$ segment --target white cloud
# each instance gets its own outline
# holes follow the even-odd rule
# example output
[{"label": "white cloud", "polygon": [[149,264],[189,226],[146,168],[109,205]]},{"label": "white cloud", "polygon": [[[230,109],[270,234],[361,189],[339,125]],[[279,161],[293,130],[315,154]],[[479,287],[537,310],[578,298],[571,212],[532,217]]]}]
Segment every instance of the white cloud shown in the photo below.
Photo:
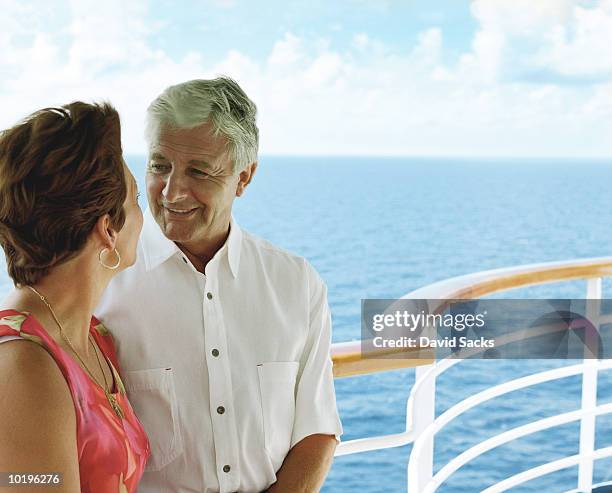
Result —
[{"label": "white cloud", "polygon": [[342,59],[339,54],[332,52],[327,52],[318,56],[308,67],[304,73],[304,86],[312,88],[322,88],[331,84],[339,76],[342,69]]},{"label": "white cloud", "polygon": [[424,65],[435,65],[439,63],[443,45],[443,39],[441,30],[438,28],[431,28],[420,33],[417,40],[417,44],[412,53],[412,57],[415,61]]},{"label": "white cloud", "polygon": [[86,75],[96,74],[105,70],[110,66],[131,66],[143,64],[152,58],[153,54],[146,44],[146,37],[148,31],[143,20],[146,13],[146,4],[142,2],[127,2],[120,0],[107,0],[103,2],[92,0],[71,0],[72,19],[69,29],[73,41],[69,51],[69,66],[78,73]]},{"label": "white cloud", "polygon": [[599,8],[591,9],[576,7],[575,12],[574,35],[570,35],[568,27],[558,26],[550,35],[551,50],[549,62],[551,66],[560,73],[569,76],[609,76],[612,71],[612,57],[605,55],[612,45],[612,3],[608,2]]},{"label": "white cloud", "polygon": [[271,65],[283,66],[290,65],[300,60],[303,56],[301,42],[299,38],[288,32],[284,35],[283,39],[276,42],[268,59],[268,63]]},{"label": "white cloud", "polygon": [[502,55],[505,44],[505,37],[502,31],[488,29],[477,32],[472,43],[473,51],[462,56],[460,64],[461,64],[464,72],[469,72],[475,75],[479,74],[485,82],[496,83],[498,80],[502,65]]},{"label": "white cloud", "polygon": [[538,82],[547,79],[573,83],[580,80],[607,79],[612,71],[612,57],[603,56],[612,44],[612,2],[608,0],[583,5],[578,0],[539,0],[535,2],[528,0],[475,0],[472,4],[472,11],[480,26],[474,40],[473,58],[467,57],[464,61],[468,63],[474,61],[484,69],[483,73],[488,80],[513,79]]},{"label": "white cloud", "polygon": [[85,3],[74,0],[66,30],[50,33],[40,29],[34,36],[28,24],[41,25],[43,14],[25,10],[14,0],[0,0],[5,8],[0,23],[0,61],[3,73],[11,75],[0,80],[1,126],[7,126],[34,109],[77,99],[109,99],[122,113],[124,148],[130,152],[144,152],[142,125],[146,106],[164,87],[187,79],[227,74],[238,80],[259,106],[262,153],[323,154],[569,155],[612,154],[612,82],[609,59],[601,55],[612,43],[612,0],[585,6],[569,0],[474,0],[472,10],[479,25],[469,50],[453,62],[445,59],[444,33],[434,25],[422,31],[411,50],[400,51],[365,32],[355,32],[349,46],[340,50],[327,39],[285,32],[260,60],[248,56],[241,49],[231,48],[214,64],[205,64],[201,52],[193,50],[177,60],[148,43],[154,28],[146,21],[147,7],[145,0],[131,2]]},{"label": "white cloud", "polygon": [[542,29],[547,29],[566,24],[571,17],[575,2],[574,0],[516,0],[474,0],[471,5],[473,15],[479,22],[484,30],[491,29],[513,35],[539,34]]},{"label": "white cloud", "polygon": [[44,8],[26,11],[15,7],[7,11],[11,16],[3,16],[0,32],[5,33],[0,40],[3,44],[0,54],[3,69],[10,77],[2,77],[0,97],[3,112],[0,118],[0,126],[4,128],[38,108],[63,104],[79,99],[89,101],[110,100],[121,113],[124,149],[141,152],[144,148],[142,129],[145,109],[151,100],[166,86],[183,80],[204,75],[202,57],[197,53],[189,53],[179,60],[173,60],[163,52],[152,50],[147,43],[148,30],[143,19],[146,9],[146,1],[121,2],[117,0],[104,3],[74,0],[70,5],[69,20],[64,30],[53,32],[38,31],[26,44],[18,42],[23,33],[32,33],[27,24],[39,24],[39,17],[46,15]]},{"label": "white cloud", "polygon": [[370,40],[369,36],[365,33],[359,33],[353,36],[353,43],[357,48],[362,49],[366,49],[370,42]]}]

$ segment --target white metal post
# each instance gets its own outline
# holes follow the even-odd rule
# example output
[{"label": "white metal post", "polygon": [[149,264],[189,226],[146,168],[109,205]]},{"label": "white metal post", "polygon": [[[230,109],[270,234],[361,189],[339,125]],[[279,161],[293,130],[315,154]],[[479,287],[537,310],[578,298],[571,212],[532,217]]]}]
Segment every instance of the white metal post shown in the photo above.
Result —
[{"label": "white metal post", "polygon": [[[580,456],[578,480],[578,489],[584,493],[590,493],[592,489],[593,473],[593,454],[595,446],[595,429],[596,419],[594,413],[597,403],[597,383],[598,373],[596,355],[592,355],[591,358],[585,358],[583,362],[582,397],[582,410],[587,412],[581,417],[580,432],[580,443],[579,452]],[[599,333],[600,302],[594,303],[588,300],[601,300],[602,294],[602,278],[594,278],[587,281],[587,309],[586,317],[595,327]],[[585,344],[585,355],[592,348],[589,344]],[[585,332],[585,343],[588,336]]]},{"label": "white metal post", "polygon": [[[435,376],[424,387],[420,392],[418,402],[416,403],[414,420],[415,442],[421,434],[435,419],[435,397],[436,379]],[[421,490],[432,479],[433,473],[434,434],[431,434],[424,445],[418,459],[418,485]],[[422,377],[431,369],[433,365],[424,365],[416,368],[415,383]],[[418,491],[413,491],[409,490],[409,493],[421,493]]]}]

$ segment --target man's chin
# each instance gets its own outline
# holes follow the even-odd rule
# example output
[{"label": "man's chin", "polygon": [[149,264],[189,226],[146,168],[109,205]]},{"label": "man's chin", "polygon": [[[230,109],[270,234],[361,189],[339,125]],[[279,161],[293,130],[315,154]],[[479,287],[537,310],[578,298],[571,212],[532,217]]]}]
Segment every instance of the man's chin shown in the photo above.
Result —
[{"label": "man's chin", "polygon": [[179,234],[175,232],[170,231],[168,232],[164,232],[164,234],[166,238],[178,244],[180,244],[185,243],[190,241],[192,237],[192,235],[186,234]]},{"label": "man's chin", "polygon": [[189,242],[193,236],[193,231],[185,229],[169,223],[165,223],[159,224],[161,230],[166,238],[176,243]]}]

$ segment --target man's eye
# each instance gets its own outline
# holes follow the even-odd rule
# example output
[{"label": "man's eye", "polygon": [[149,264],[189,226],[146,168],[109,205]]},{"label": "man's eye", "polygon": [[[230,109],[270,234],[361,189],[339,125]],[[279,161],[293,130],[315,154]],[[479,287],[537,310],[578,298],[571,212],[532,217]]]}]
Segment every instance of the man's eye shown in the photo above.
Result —
[{"label": "man's eye", "polygon": [[154,172],[162,172],[166,171],[171,167],[167,164],[157,163],[150,163],[149,166],[150,170]]},{"label": "man's eye", "polygon": [[210,176],[209,173],[206,172],[199,169],[193,168],[192,171],[193,174],[198,177],[203,178],[207,178]]}]

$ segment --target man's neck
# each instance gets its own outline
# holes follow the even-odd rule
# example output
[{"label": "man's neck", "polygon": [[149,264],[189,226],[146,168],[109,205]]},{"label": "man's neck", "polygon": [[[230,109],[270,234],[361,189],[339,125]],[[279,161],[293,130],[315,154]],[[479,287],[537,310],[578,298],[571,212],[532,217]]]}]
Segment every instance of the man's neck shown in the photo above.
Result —
[{"label": "man's neck", "polygon": [[183,243],[177,245],[199,272],[204,273],[207,265],[221,248],[224,246],[229,236],[229,227],[224,234],[218,235],[215,239],[207,240],[205,243],[201,242],[199,244]]}]

